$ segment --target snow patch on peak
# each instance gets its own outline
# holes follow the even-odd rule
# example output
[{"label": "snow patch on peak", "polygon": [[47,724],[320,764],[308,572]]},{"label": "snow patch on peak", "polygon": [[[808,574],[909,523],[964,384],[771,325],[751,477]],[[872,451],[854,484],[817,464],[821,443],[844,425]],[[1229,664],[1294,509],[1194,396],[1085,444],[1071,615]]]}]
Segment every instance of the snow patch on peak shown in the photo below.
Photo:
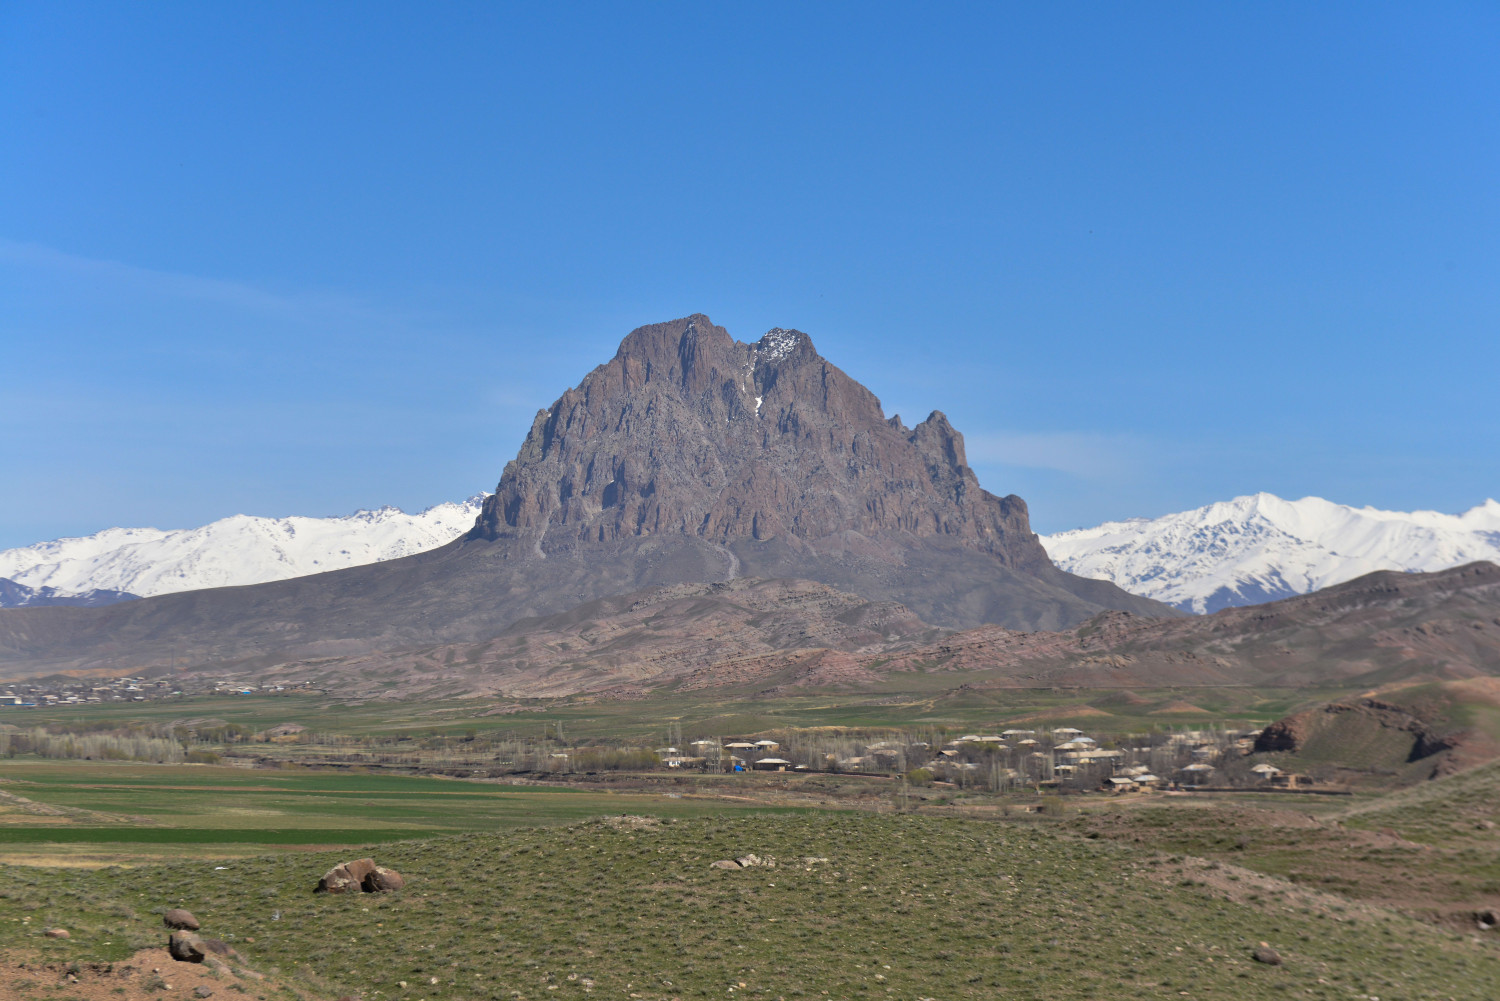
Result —
[{"label": "snow patch on peak", "polygon": [[1108,579],[1129,590],[1199,614],[1309,592],[1379,570],[1434,571],[1478,560],[1500,561],[1500,505],[1492,499],[1458,516],[1429,511],[1402,512],[1350,507],[1312,496],[1292,502],[1268,493],[1258,493],[1155,519],[1132,519],[1041,537],[1042,543],[1058,567],[1081,576]]},{"label": "snow patch on peak", "polygon": [[796,331],[779,328],[773,328],[765,334],[757,344],[757,348],[767,361],[775,362],[789,356],[806,337]]},{"label": "snow patch on peak", "polygon": [[61,539],[0,552],[0,576],[30,588],[50,588],[73,595],[98,589],[146,596],[211,587],[245,585],[306,575],[412,555],[450,543],[473,526],[486,495],[478,494],[461,503],[445,502],[411,515],[392,505],[333,518],[231,516],[198,528],[172,531],[149,528],[110,528],[86,537]]}]

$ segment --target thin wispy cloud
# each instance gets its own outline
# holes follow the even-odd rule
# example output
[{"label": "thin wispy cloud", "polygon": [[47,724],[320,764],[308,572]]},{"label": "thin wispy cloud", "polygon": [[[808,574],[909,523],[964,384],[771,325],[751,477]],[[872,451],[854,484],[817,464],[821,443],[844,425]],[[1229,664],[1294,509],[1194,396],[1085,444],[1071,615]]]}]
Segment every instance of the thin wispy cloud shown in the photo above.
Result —
[{"label": "thin wispy cloud", "polygon": [[76,255],[44,245],[0,238],[0,266],[79,276],[95,282],[106,281],[126,291],[181,300],[203,302],[242,312],[252,312],[287,320],[317,322],[335,318],[365,322],[407,322],[416,318],[399,315],[349,296],[320,291],[289,293],[274,292],[245,282],[149,268],[123,262]]},{"label": "thin wispy cloud", "polygon": [[1134,435],[1115,433],[1063,431],[1055,432],[988,431],[965,436],[966,451],[970,465],[997,465],[1054,471],[1086,479],[1120,479],[1137,473],[1151,461],[1152,450],[1146,440]]}]

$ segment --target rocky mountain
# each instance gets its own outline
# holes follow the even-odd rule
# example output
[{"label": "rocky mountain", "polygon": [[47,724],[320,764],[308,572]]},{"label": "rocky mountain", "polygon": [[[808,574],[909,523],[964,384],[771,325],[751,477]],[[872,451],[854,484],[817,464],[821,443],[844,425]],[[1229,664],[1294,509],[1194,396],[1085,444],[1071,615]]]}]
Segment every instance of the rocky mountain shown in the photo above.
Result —
[{"label": "rocky mountain", "polygon": [[137,595],[124,592],[104,589],[90,589],[75,593],[63,592],[47,586],[34,588],[6,578],[0,578],[0,609],[52,606],[100,606],[136,599]]},{"label": "rocky mountain", "polygon": [[1340,505],[1313,496],[1292,502],[1262,493],[1154,519],[1136,519],[1046,536],[1040,541],[1057,565],[1074,574],[1109,580],[1128,590],[1200,614],[1307,593],[1378,570],[1435,571],[1478,560],[1500,561],[1500,504],[1493,499],[1458,516],[1427,511],[1397,512]]},{"label": "rocky mountain", "polygon": [[395,560],[266,584],[164,595],[106,609],[22,609],[0,620],[0,672],[11,675],[59,670],[138,670],[178,658],[205,664],[271,664],[310,657],[345,656],[491,638],[519,619],[561,613],[584,602],[649,587],[747,578],[812,580],[871,602],[899,602],[924,622],[948,628],[997,623],[1017,629],[1056,629],[1076,624],[1108,608],[1150,616],[1182,614],[1104,582],[1077,577],[1055,568],[1030,529],[1025,502],[984,492],[965,462],[962,438],[939,412],[912,428],[884,415],[874,395],[817,354],[806,334],[778,329],[747,345],[699,315],[638,329],[625,338],[614,358],[541,413],[470,533],[447,546]]},{"label": "rocky mountain", "polygon": [[462,503],[443,503],[412,515],[390,506],[334,518],[232,516],[198,528],[166,531],[152,528],[111,528],[85,537],[67,538],[0,552],[0,575],[31,588],[44,588],[62,596],[101,590],[148,596],[206,588],[255,584],[399,558],[443,546],[472,528],[484,497],[479,494]]}]

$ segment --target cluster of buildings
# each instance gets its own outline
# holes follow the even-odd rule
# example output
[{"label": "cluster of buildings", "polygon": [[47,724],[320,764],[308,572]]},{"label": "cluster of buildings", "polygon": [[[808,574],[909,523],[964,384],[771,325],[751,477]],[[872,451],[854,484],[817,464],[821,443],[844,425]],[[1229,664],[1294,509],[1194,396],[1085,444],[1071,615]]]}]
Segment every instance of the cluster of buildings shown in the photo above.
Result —
[{"label": "cluster of buildings", "polygon": [[1075,727],[1046,729],[1007,729],[995,734],[968,733],[936,745],[916,739],[882,739],[865,742],[847,738],[799,739],[790,752],[772,739],[696,740],[684,750],[674,746],[658,748],[656,754],[664,767],[730,771],[827,771],[892,775],[923,768],[936,779],[997,790],[1016,786],[1053,787],[1126,793],[1176,788],[1231,787],[1297,788],[1309,784],[1305,776],[1288,774],[1268,762],[1246,767],[1243,759],[1252,752],[1257,731],[1186,731],[1151,735],[1107,744]]},{"label": "cluster of buildings", "polygon": [[0,692],[0,707],[20,708],[144,701],[182,696],[183,692],[172,682],[151,680],[144,677],[125,677],[113,679],[54,678],[8,684]]}]

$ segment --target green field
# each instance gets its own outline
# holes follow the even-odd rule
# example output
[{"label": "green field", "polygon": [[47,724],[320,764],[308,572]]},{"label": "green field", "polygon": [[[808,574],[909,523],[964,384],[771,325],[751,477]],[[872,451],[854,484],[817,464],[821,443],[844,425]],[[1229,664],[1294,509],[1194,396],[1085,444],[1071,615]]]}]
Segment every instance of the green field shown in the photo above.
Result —
[{"label": "green field", "polygon": [[[341,854],[284,854],[231,861],[222,873],[199,861],[90,871],[0,869],[0,949],[28,948],[54,958],[119,958],[164,938],[158,915],[165,906],[185,906],[261,970],[327,998],[353,992],[394,1001],[481,1001],[535,997],[1000,998],[1246,998],[1263,996],[1479,999],[1500,996],[1500,960],[1495,950],[1385,911],[1335,904],[1263,886],[1241,887],[1235,872],[1193,866],[1138,847],[1071,837],[1057,826],[846,814],[695,819],[636,829],[597,823],[402,842],[375,850],[377,860],[406,874],[407,890],[387,896],[313,896],[311,886]],[[777,859],[777,867],[724,872],[708,868],[711,861],[749,852]],[[1251,961],[1251,951],[1269,941],[1286,963],[1271,967]],[[37,929],[58,923],[74,930],[69,943],[44,940]]]},{"label": "green field", "polygon": [[459,831],[492,831],[523,826],[570,823],[599,815],[627,813],[679,818],[752,810],[764,812],[795,810],[681,794],[641,794],[393,775],[197,766],[14,759],[0,763],[0,859],[113,862],[192,850],[207,855],[244,854],[265,845],[333,846],[366,844]]}]

